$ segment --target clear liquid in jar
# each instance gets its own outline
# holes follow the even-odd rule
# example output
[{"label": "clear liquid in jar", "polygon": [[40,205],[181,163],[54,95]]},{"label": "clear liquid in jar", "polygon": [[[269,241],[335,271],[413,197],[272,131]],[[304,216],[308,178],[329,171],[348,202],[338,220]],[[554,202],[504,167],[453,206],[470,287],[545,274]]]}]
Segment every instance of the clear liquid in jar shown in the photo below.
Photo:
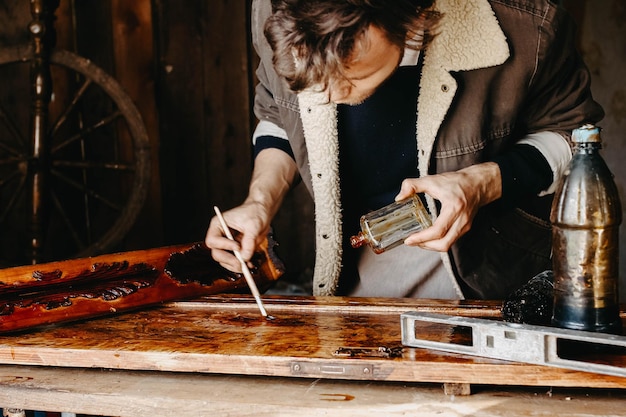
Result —
[{"label": "clear liquid in jar", "polygon": [[424,206],[419,195],[416,194],[409,198],[401,201],[392,203],[382,208],[364,215],[360,218],[361,231],[356,235],[351,237],[351,245],[356,248],[368,244],[374,252],[379,254],[402,244],[407,237],[432,225],[432,221],[430,215]]}]

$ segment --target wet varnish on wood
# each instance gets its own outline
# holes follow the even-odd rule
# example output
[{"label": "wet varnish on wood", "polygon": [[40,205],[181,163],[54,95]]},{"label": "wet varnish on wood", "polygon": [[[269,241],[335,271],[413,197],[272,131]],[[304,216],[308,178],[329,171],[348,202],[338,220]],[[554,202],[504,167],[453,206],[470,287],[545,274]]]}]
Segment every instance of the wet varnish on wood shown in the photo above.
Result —
[{"label": "wet varnish on wood", "polygon": [[345,379],[483,384],[626,388],[626,379],[549,367],[501,361],[401,346],[400,313],[408,311],[426,311],[475,317],[499,318],[499,303],[386,299],[263,296],[268,313],[277,318],[269,321],[260,315],[252,297],[220,295],[193,301],[172,303],[157,308],[0,337],[0,363],[70,367],[94,367],[133,370],[151,370],[225,374],[304,377]]}]

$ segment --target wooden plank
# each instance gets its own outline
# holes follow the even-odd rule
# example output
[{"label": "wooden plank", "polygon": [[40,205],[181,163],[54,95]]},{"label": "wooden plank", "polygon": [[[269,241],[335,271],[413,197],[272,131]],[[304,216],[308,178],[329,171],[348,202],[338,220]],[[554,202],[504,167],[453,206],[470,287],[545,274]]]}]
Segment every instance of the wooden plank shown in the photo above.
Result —
[{"label": "wooden plank", "polygon": [[386,356],[381,348],[391,351],[401,346],[400,313],[407,311],[435,311],[469,316],[496,317],[499,313],[498,304],[424,300],[355,299],[328,297],[263,297],[268,312],[277,318],[272,321],[262,319],[252,297],[217,296],[194,302],[178,302],[159,308],[11,336],[0,337],[0,363],[9,364],[186,372],[384,381],[433,382],[473,384],[626,388],[626,379],[548,367],[492,360],[415,348],[403,348],[399,357]]},{"label": "wooden plank", "polygon": [[152,4],[153,10],[153,24],[155,28],[155,49],[156,75],[155,94],[159,109],[160,160],[161,186],[163,197],[163,216],[166,220],[163,224],[165,243],[178,242],[199,239],[206,231],[209,215],[207,210],[188,210],[193,207],[210,207],[207,197],[205,149],[210,148],[207,142],[208,136],[205,130],[205,117],[202,87],[203,83],[202,74],[203,51],[199,33],[200,27],[202,2],[185,2],[166,0],[154,0]]},{"label": "wooden plank", "polygon": [[152,13],[151,0],[137,0],[131,1],[111,0],[111,14],[115,67],[115,77],[130,96],[140,113],[150,140],[151,169],[147,200],[135,224],[125,240],[124,250],[144,248],[147,241],[159,244],[163,243],[162,217],[159,139],[159,126],[155,96],[155,77]]},{"label": "wooden plank", "polygon": [[466,396],[471,394],[471,385],[466,383],[444,383],[444,393],[447,395],[455,395]]},{"label": "wooden plank", "polygon": [[160,116],[161,178],[164,198],[163,206],[165,238],[167,244],[204,238],[212,211],[202,209],[216,204],[224,211],[240,203],[246,195],[251,169],[250,89],[249,84],[246,2],[184,2],[173,0],[154,0],[152,4],[156,39],[157,84],[156,93]]},{"label": "wooden plank", "polygon": [[22,1],[6,1],[0,3],[0,46],[14,45],[28,42],[30,38],[30,34],[28,30],[28,26],[32,19],[30,12],[30,6],[28,2]]},{"label": "wooden plank", "polygon": [[94,415],[113,415],[122,417],[221,416],[270,416],[274,417],[313,416],[339,417],[348,416],[407,416],[434,417],[445,416],[518,417],[546,417],[565,414],[575,417],[598,417],[623,415],[626,398],[623,392],[614,390],[581,390],[551,388],[485,387],[468,397],[446,397],[438,384],[348,381],[323,379],[250,377],[195,374],[9,366],[0,366],[0,403],[6,407],[71,412]]},{"label": "wooden plank", "polygon": [[205,25],[201,33],[203,48],[203,91],[205,99],[206,124],[208,144],[206,155],[207,183],[209,198],[226,209],[241,203],[247,194],[252,164],[252,150],[250,118],[251,112],[252,93],[249,55],[248,28],[248,1],[224,1],[204,4],[203,12]]}]

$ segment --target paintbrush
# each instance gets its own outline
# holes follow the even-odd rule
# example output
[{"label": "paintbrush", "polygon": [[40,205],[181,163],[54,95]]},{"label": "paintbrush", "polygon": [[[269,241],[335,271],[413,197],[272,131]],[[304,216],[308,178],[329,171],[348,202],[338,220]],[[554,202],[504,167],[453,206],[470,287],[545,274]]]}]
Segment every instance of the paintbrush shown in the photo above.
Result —
[{"label": "paintbrush", "polygon": [[[235,250],[234,254],[239,261],[241,265],[243,274],[252,294],[254,297],[261,313],[265,318],[269,319],[273,319],[273,317],[268,315],[261,299],[259,291],[245,260],[244,260],[239,251]],[[226,237],[234,242],[234,238],[221,213],[218,207],[214,205],[214,209]]]}]

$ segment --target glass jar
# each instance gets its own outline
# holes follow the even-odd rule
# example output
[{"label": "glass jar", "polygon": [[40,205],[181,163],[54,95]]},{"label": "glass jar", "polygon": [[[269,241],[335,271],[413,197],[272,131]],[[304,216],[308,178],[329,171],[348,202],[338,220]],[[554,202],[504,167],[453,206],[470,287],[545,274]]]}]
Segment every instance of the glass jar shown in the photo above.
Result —
[{"label": "glass jar", "polygon": [[414,194],[412,197],[392,203],[384,207],[361,216],[360,222],[361,230],[358,234],[350,238],[351,246],[355,248],[368,244],[375,253],[379,254],[398,246],[410,235],[426,228],[432,225],[431,217],[418,194]]}]

